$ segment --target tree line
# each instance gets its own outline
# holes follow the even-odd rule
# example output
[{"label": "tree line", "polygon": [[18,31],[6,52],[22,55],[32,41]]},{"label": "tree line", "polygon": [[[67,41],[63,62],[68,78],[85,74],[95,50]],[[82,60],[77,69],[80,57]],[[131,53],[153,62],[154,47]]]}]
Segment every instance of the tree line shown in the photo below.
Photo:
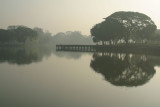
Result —
[{"label": "tree line", "polygon": [[9,43],[14,44],[21,43],[19,44],[24,44],[27,40],[31,40],[36,38],[38,36],[37,32],[30,28],[23,26],[8,26],[7,30],[3,29],[0,29],[0,43],[3,44],[9,44]]},{"label": "tree line", "polygon": [[99,23],[92,27],[92,29],[90,30],[93,41],[97,43],[102,42],[102,45],[109,44],[125,43],[128,44],[129,42],[136,43],[142,43],[146,42],[152,38],[153,38],[153,34],[157,28],[157,27],[150,17],[144,14],[136,12],[129,12],[119,11],[121,12],[116,12],[107,17],[103,22]]},{"label": "tree line", "polygon": [[80,31],[74,31],[60,32],[54,35],[53,35],[48,31],[46,31],[41,28],[36,27],[32,29],[25,26],[8,26],[8,28],[6,29],[0,29],[0,44],[3,45],[13,45],[17,44],[20,45],[24,44],[31,45],[35,45],[52,46],[58,44],[80,44],[84,45],[89,44],[94,44],[92,40],[91,36],[82,35]]},{"label": "tree line", "polygon": [[92,45],[95,43],[102,43],[103,45],[108,44],[114,44],[127,43],[125,44],[132,43],[143,43],[152,42],[159,43],[160,39],[160,33],[157,29],[157,27],[150,17],[144,14],[136,12],[129,12],[119,11],[121,12],[116,12],[107,17],[104,21],[95,25],[94,25],[90,31],[91,33],[91,37],[83,35],[78,31],[72,31],[74,32],[69,31],[64,33],[62,32],[52,35],[51,33],[40,28],[34,28],[32,29],[25,26],[10,26],[6,29],[0,29],[0,44],[38,44],[43,45],[68,44],[77,44],[81,45],[85,44],[86,46],[88,44]]}]

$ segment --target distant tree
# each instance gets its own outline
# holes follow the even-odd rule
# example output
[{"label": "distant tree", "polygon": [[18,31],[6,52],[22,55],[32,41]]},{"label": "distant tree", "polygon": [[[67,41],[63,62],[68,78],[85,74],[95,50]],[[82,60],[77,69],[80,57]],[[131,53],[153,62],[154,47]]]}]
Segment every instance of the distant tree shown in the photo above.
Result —
[{"label": "distant tree", "polygon": [[9,26],[7,30],[1,29],[0,30],[0,42],[3,43],[12,43],[12,42],[14,43],[15,41],[21,43],[25,43],[26,40],[32,40],[36,38],[37,36],[37,32],[33,30],[30,28],[23,26]]},{"label": "distant tree", "polygon": [[14,30],[18,28],[20,26],[16,26],[12,25],[14,26],[8,26],[7,30]]},{"label": "distant tree", "polygon": [[91,36],[87,36],[80,33],[82,32],[76,31],[68,31],[66,32],[60,32],[54,35],[52,38],[54,44],[62,44],[71,45],[76,44],[77,46],[77,44],[81,45],[85,45],[94,44],[92,40]]},{"label": "distant tree", "polygon": [[33,30],[37,32],[39,36],[44,35],[43,29],[41,28],[35,27]]},{"label": "distant tree", "polygon": [[5,29],[0,29],[0,42],[3,43],[7,43],[13,40],[14,38],[11,31],[3,30]]},{"label": "distant tree", "polygon": [[17,38],[18,42],[26,43],[24,42],[28,39],[30,39],[31,40],[36,38],[37,36],[37,32],[33,30],[30,28],[23,26],[18,26],[17,29],[14,30],[15,35]]},{"label": "distant tree", "polygon": [[38,43],[42,45],[42,44],[45,45],[50,45],[52,41],[52,35],[49,31],[45,31],[41,28],[35,27],[37,28],[32,29],[38,33]]}]

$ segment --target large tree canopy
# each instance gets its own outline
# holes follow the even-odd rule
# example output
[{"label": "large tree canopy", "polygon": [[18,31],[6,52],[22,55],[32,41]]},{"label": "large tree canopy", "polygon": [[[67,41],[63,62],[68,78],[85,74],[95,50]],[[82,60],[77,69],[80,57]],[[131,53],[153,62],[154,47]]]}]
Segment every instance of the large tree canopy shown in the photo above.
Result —
[{"label": "large tree canopy", "polygon": [[131,39],[135,41],[140,40],[145,40],[149,38],[156,29],[157,28],[155,24],[151,19],[151,18],[144,14],[136,12],[127,12],[119,11],[121,12],[116,12],[104,19],[106,20],[100,23],[95,25],[91,30],[91,35],[93,36],[94,40],[95,42],[95,40],[104,42],[105,41],[113,41],[121,40],[123,39],[127,44],[129,39],[130,40]]}]

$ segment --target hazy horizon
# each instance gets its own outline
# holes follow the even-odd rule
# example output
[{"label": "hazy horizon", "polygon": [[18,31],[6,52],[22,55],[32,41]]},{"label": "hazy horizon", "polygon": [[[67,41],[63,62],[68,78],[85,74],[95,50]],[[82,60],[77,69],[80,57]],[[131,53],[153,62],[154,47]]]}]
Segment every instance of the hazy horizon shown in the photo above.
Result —
[{"label": "hazy horizon", "polygon": [[131,11],[143,13],[149,16],[154,21],[157,26],[158,29],[160,29],[160,24],[159,20],[160,18],[160,14],[158,14],[158,10],[160,10],[159,4],[160,2],[159,0],[123,0],[118,1],[112,0],[100,0],[102,1],[96,0],[80,0],[82,1],[74,0],[44,0],[12,0],[13,1],[7,0],[0,0],[0,11],[1,17],[0,24],[0,28],[7,28],[7,26],[12,25],[24,25],[32,28],[37,27],[43,28],[43,29],[47,30],[53,34],[55,34],[59,32],[74,31],[81,31],[83,35],[84,34],[86,35],[90,35],[90,30],[95,24],[100,22],[104,20],[103,18],[107,17],[111,14],[117,11]]}]

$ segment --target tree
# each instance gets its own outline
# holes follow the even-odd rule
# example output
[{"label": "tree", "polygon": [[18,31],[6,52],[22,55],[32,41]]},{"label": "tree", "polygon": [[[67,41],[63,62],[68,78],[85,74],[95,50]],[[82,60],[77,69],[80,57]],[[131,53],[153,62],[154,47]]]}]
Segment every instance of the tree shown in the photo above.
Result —
[{"label": "tree", "polygon": [[32,29],[38,33],[37,43],[42,44],[40,45],[44,44],[42,45],[48,45],[52,43],[52,34],[48,31],[47,30],[45,31],[41,28],[35,27],[37,28]]},{"label": "tree", "polygon": [[3,43],[16,43],[14,42],[24,43],[27,41],[25,40],[29,40],[31,41],[37,37],[38,36],[37,32],[33,30],[30,28],[23,26],[9,26],[7,30],[1,29],[0,30],[0,42]]},{"label": "tree", "polygon": [[37,32],[33,30],[30,28],[23,26],[18,26],[17,28],[13,30],[15,34],[15,35],[17,38],[18,42],[26,43],[24,42],[28,39],[30,39],[31,40],[37,37],[38,36]]},{"label": "tree", "polygon": [[136,41],[137,40],[141,40],[141,41],[145,39],[148,39],[149,35],[150,37],[151,35],[156,29],[157,28],[155,24],[151,19],[151,18],[144,14],[136,12],[127,12],[119,11],[121,12],[116,12],[109,16],[108,18],[113,18],[122,24],[127,30],[127,35],[124,36],[124,40],[125,40],[127,44],[128,42],[129,41],[127,40],[132,39]]},{"label": "tree", "polygon": [[107,21],[102,22],[103,39],[106,41],[110,41],[110,45],[112,40],[113,41],[115,42],[115,43],[119,40],[125,35],[127,34],[127,31],[125,27],[118,21],[112,18],[108,18],[108,19],[105,20]]},{"label": "tree", "polygon": [[9,43],[15,41],[15,36],[14,36],[12,31],[1,29],[0,30],[0,43],[4,43],[2,44],[7,43]]},{"label": "tree", "polygon": [[90,32],[91,32],[91,36],[93,36],[93,41],[96,42],[97,42],[103,39],[102,35],[100,29],[101,31],[101,23],[100,23],[98,24],[97,24],[92,28]]},{"label": "tree", "polygon": [[101,42],[108,41],[115,41],[123,39],[126,43],[127,44],[130,39],[135,40],[133,41],[141,40],[141,41],[149,38],[156,29],[157,28],[153,21],[152,22],[151,18],[144,14],[136,12],[129,12],[119,11],[121,12],[116,12],[104,19],[106,20],[100,23],[95,25],[91,30],[91,35],[97,39],[98,40],[103,41]]},{"label": "tree", "polygon": [[99,42],[94,36],[93,38],[93,42],[97,44],[98,46],[98,42]]}]

